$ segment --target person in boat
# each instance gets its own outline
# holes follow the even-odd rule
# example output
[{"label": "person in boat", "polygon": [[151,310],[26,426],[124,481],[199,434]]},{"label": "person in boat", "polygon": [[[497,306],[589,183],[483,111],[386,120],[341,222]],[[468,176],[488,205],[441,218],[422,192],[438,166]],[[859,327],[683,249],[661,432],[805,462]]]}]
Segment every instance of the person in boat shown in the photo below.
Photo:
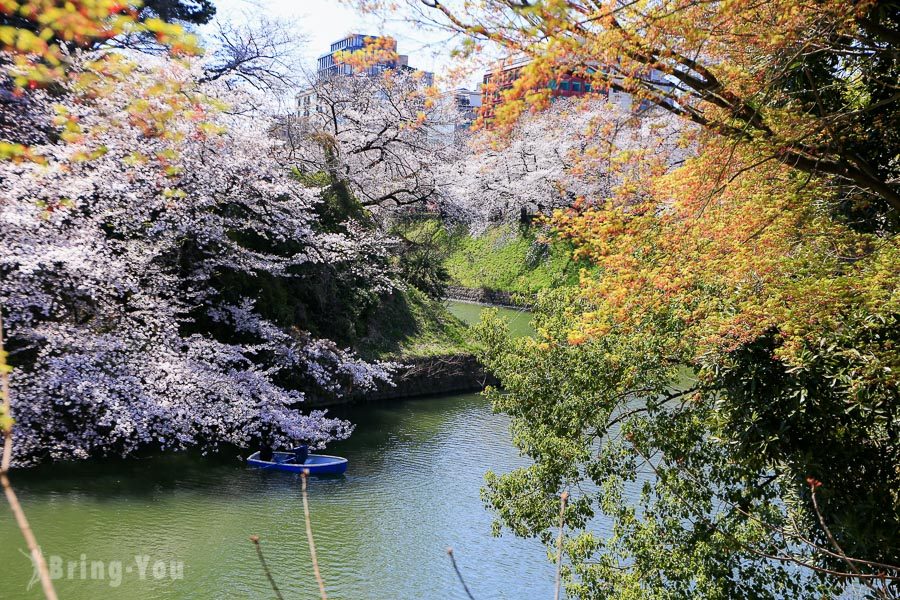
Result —
[{"label": "person in boat", "polygon": [[267,435],[263,435],[260,440],[259,459],[268,462],[272,462],[274,456],[273,449],[269,442]]},{"label": "person in boat", "polygon": [[294,463],[300,465],[305,464],[309,454],[308,448],[308,444],[301,444],[294,449]]}]

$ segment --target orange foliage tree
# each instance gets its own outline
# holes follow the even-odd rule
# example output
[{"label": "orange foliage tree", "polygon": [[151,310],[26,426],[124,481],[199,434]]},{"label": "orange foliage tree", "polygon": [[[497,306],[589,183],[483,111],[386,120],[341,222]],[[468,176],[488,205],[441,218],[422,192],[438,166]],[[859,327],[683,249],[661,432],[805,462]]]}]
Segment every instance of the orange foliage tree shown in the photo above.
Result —
[{"label": "orange foliage tree", "polygon": [[[54,93],[75,93],[87,98],[101,97],[119,78],[127,75],[135,65],[123,55],[114,53],[99,53],[82,58],[81,53],[120,36],[135,34],[151,35],[174,56],[199,53],[195,38],[185,34],[179,26],[154,18],[138,19],[141,1],[89,0],[58,2],[51,0],[3,0],[0,4],[0,85],[8,96],[0,107],[0,120],[4,126],[0,138],[0,160],[41,160],[29,151],[27,140],[29,129],[20,120],[26,117],[29,93],[49,89]],[[62,140],[78,131],[78,124],[61,114],[53,118],[53,126],[63,132]]]},{"label": "orange foliage tree", "polygon": [[[577,74],[592,81],[593,89],[613,88],[655,104],[730,140],[759,148],[759,160],[780,162],[806,172],[832,175],[864,196],[863,202],[876,202],[900,212],[897,160],[897,47],[900,42],[900,19],[896,2],[881,0],[829,0],[813,3],[783,0],[769,2],[674,0],[651,1],[587,0],[489,0],[482,2],[407,0],[419,15],[423,4],[433,10],[425,14],[437,23],[466,35],[462,53],[479,52],[485,43],[499,44],[504,50],[532,58],[516,85],[506,93],[507,106],[501,116],[512,120],[529,106],[547,100],[541,89],[561,74]],[[396,8],[402,3],[384,0],[352,0],[353,4],[368,10]],[[670,85],[661,85],[654,73],[663,73]]]},{"label": "orange foliage tree", "polygon": [[[898,594],[900,510],[900,293],[898,96],[900,8],[896,2],[829,0],[814,3],[674,0],[611,1],[559,0],[409,1],[412,6],[466,37],[462,49],[475,52],[490,43],[531,58],[496,119],[512,128],[520,114],[547,101],[541,89],[563,73],[589,78],[595,91],[611,88],[684,118],[691,157],[678,167],[633,180],[603,196],[585,197],[553,216],[552,225],[597,267],[582,276],[581,289],[547,291],[534,311],[537,339],[510,340],[498,321],[488,320],[479,330],[485,348],[482,358],[504,384],[504,393],[490,393],[497,407],[512,416],[516,442],[535,464],[502,476],[489,475],[485,498],[504,524],[517,533],[552,539],[562,490],[573,492],[566,511],[569,592],[576,597],[822,597],[861,584],[872,597],[889,598]],[[401,2],[355,1],[365,9],[399,8]],[[590,520],[600,513],[612,521],[600,534]],[[627,164],[628,150],[622,148],[612,164]]]}]

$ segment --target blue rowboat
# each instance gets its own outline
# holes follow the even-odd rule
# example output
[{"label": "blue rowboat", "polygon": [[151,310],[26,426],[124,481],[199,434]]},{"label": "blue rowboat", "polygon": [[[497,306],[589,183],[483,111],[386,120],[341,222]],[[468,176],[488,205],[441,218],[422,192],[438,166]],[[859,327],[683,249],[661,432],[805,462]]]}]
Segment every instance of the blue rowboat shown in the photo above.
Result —
[{"label": "blue rowboat", "polygon": [[341,474],[346,471],[348,464],[347,459],[341,457],[315,454],[309,454],[304,464],[296,464],[294,452],[273,452],[273,461],[264,461],[259,459],[259,451],[247,458],[247,463],[250,467],[300,473],[307,469],[311,475],[335,474]]}]

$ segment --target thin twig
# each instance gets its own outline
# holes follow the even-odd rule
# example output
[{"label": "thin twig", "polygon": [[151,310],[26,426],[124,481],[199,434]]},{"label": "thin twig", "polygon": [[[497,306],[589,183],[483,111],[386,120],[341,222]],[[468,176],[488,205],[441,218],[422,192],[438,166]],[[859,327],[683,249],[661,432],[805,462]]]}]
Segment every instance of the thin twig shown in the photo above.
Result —
[{"label": "thin twig", "polygon": [[[849,567],[850,572],[858,575],[859,571],[836,540],[826,523],[823,515],[820,510],[817,499],[816,492],[817,488],[822,485],[821,482],[812,477],[808,477],[807,481],[810,487],[812,503],[814,510],[819,522],[829,541],[833,547]],[[873,583],[872,587],[878,596],[888,599],[889,597],[887,590],[879,588],[877,589]],[[884,584],[884,579],[881,583]]]},{"label": "thin twig", "polygon": [[[12,425],[11,420],[3,430],[4,440],[2,460],[0,463],[0,484],[3,488],[6,497],[21,532],[29,549],[34,566],[39,576],[44,594],[47,600],[58,600],[48,568],[36,539],[32,531],[22,508],[7,476],[11,463],[12,441]],[[2,400],[2,410],[0,414],[5,415],[8,419],[12,419],[10,394],[9,375],[5,357],[2,318],[0,313],[0,400]]]},{"label": "thin twig", "polygon": [[472,600],[476,600],[468,587],[458,566],[455,559],[452,547],[447,548],[447,553],[450,558],[452,565],[461,584],[469,599]]},{"label": "thin twig", "polygon": [[308,540],[313,568],[314,572],[319,588],[321,600],[327,600],[325,586],[319,569],[316,550],[312,530],[307,494],[307,481],[309,473],[309,469],[304,469],[301,474],[302,484],[302,496],[305,518],[306,532]]},{"label": "thin twig", "polygon": [[557,542],[556,572],[555,579],[555,588],[554,599],[559,600],[561,587],[561,571],[563,544],[564,524],[564,513],[566,508],[569,495],[569,491],[564,491],[561,496],[560,501],[559,528]]},{"label": "thin twig", "polygon": [[827,525],[818,505],[816,494],[816,490],[822,483],[812,478],[807,479],[810,486],[812,503],[815,512],[819,522],[828,539],[834,548],[847,563],[852,572],[856,572],[854,564],[848,560],[847,555],[835,539]]},{"label": "thin twig", "polygon": [[251,535],[250,540],[255,546],[260,563],[273,591],[278,600],[284,600],[282,595],[269,569],[261,548],[259,535]]}]

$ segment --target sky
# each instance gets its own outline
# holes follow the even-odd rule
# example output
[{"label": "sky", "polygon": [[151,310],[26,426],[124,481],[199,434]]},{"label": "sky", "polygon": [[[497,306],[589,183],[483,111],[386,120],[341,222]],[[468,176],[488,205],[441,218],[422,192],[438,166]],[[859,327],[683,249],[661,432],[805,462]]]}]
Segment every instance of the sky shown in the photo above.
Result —
[{"label": "sky", "polygon": [[[262,14],[270,18],[285,19],[295,23],[300,31],[308,40],[301,52],[307,67],[314,70],[317,57],[328,52],[330,44],[350,33],[377,34],[387,34],[397,39],[399,54],[408,55],[410,66],[439,74],[445,71],[451,62],[449,54],[450,46],[446,34],[417,30],[411,23],[396,19],[384,22],[373,16],[365,16],[335,0],[215,0],[218,19],[236,22]],[[470,85],[480,78],[474,75]]]}]

